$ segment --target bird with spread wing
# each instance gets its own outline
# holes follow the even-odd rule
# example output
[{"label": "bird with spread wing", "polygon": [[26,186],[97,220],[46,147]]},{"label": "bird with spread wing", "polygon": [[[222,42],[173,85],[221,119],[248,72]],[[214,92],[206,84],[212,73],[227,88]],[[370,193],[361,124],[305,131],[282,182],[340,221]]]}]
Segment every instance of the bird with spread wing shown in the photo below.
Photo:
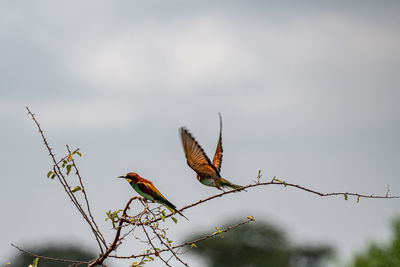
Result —
[{"label": "bird with spread wing", "polygon": [[222,144],[222,120],[221,115],[219,112],[220,126],[220,130],[218,142],[215,154],[212,163],[207,156],[202,148],[191,134],[185,127],[181,127],[180,130],[181,139],[188,165],[197,173],[197,179],[203,184],[207,186],[215,187],[221,190],[224,188],[237,189],[242,187],[242,186],[234,184],[228,181],[220,176],[220,172],[222,161],[222,155],[223,151]]},{"label": "bird with spread wing", "polygon": [[152,182],[141,177],[136,173],[134,172],[130,172],[124,176],[120,176],[117,178],[124,178],[132,187],[137,193],[146,199],[163,205],[169,209],[179,214],[188,220],[182,213],[177,210],[175,205],[174,205],[165,198],[153,184]]}]

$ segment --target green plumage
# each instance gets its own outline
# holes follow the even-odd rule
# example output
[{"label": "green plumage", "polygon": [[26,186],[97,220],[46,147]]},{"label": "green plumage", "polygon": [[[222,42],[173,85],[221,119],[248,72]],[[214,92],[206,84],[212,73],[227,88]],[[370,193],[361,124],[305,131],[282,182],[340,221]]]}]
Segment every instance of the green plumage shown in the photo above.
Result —
[{"label": "green plumage", "polygon": [[242,186],[234,184],[222,178],[221,178],[220,182],[220,186],[223,187],[228,187],[234,189],[241,188]]},{"label": "green plumage", "polygon": [[[135,191],[140,195],[146,199],[152,201],[156,202],[163,205],[173,212],[178,212],[179,214],[187,219],[185,216],[178,211],[177,210],[175,205],[174,205],[161,195],[154,191],[152,191],[152,195],[145,193],[144,190],[141,189],[141,185],[142,186],[144,185],[139,183],[137,184],[136,184],[132,182],[130,184]],[[146,187],[142,188],[144,189],[146,189]]]},{"label": "green plumage", "polygon": [[124,178],[138,194],[147,200],[161,204],[168,208],[168,209],[174,213],[177,213],[187,219],[181,212],[177,210],[175,205],[174,205],[165,198],[158,189],[154,186],[152,182],[141,177],[135,172],[131,172],[124,176],[120,176],[119,178]]}]

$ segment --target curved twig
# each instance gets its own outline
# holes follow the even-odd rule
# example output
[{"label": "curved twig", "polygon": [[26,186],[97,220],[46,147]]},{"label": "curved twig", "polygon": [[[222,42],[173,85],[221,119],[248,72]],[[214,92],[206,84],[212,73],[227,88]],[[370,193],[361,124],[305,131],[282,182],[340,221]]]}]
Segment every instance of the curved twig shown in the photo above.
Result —
[{"label": "curved twig", "polygon": [[10,245],[12,246],[24,253],[25,253],[36,258],[40,258],[41,259],[55,261],[69,263],[73,264],[77,266],[84,264],[88,264],[88,262],[86,261],[80,261],[64,259],[55,258],[39,255],[33,253],[25,250],[13,244]]}]

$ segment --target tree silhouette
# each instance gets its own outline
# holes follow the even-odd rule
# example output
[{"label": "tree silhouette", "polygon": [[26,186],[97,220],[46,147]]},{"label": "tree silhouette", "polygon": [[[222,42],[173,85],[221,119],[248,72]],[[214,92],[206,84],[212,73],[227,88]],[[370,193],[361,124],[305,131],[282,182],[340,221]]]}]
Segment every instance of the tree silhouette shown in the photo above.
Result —
[{"label": "tree silhouette", "polygon": [[[257,222],[256,224],[248,225],[243,225],[242,227],[234,229],[223,235],[213,237],[202,242],[191,249],[191,253],[199,255],[207,261],[209,267],[230,267],[234,266],[261,267],[267,266],[272,267],[319,267],[325,259],[333,254],[332,248],[328,246],[312,246],[293,247],[285,236],[284,232],[271,224],[263,222]],[[194,239],[204,234],[199,233],[194,236],[187,237],[189,239]]]},{"label": "tree silhouette", "polygon": [[355,258],[352,264],[353,267],[377,267],[400,266],[400,217],[393,222],[393,240],[389,244],[385,245],[371,244],[368,250],[355,256]]}]

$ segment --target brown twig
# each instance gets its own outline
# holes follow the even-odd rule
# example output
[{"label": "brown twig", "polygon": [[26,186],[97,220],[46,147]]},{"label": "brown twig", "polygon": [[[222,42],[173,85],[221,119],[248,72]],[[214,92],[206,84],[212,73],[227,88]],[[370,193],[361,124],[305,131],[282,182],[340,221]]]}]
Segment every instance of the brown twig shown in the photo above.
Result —
[{"label": "brown twig", "polygon": [[[148,244],[150,244],[154,251],[155,256],[156,254],[157,250],[152,241],[152,240],[146,230],[144,225],[141,225],[144,232],[147,238],[148,242]],[[157,256],[168,266],[173,267],[167,262],[169,261],[164,260],[160,255]],[[158,236],[157,233],[156,236]]]},{"label": "brown twig", "polygon": [[[83,193],[86,204],[86,207],[91,220],[95,228],[100,240],[101,240],[105,247],[107,247],[105,240],[96,223],[91,212],[90,206],[89,203],[87,196],[87,192],[86,191],[81,177],[78,169],[75,162],[74,158],[72,157],[72,153],[68,145],[66,145],[69,155],[71,155],[70,159],[72,163],[72,165],[78,178],[81,188],[82,193]],[[101,253],[103,253],[103,250],[101,246],[100,245]]]},{"label": "brown twig", "polygon": [[[165,237],[166,235],[165,230],[160,229],[159,230],[158,225],[156,222],[155,225],[151,224],[146,224],[150,227],[154,234],[159,240],[161,244],[165,246],[170,252],[173,255],[170,257],[174,257],[179,261],[185,266],[189,267],[190,266],[186,263],[179,257],[177,255],[174,251],[175,250],[171,249],[170,245],[164,242],[160,235],[156,230],[158,229],[158,230],[163,231]],[[150,209],[149,211],[155,218],[156,216]],[[151,221],[150,220],[147,213],[146,216],[147,221]],[[143,224],[142,227],[144,227]],[[169,261],[171,258],[168,260]]]},{"label": "brown twig", "polygon": [[150,226],[152,230],[155,235],[159,240],[170,252],[173,256],[185,266],[189,267],[190,266],[186,263],[179,257],[177,255],[174,251],[169,245],[165,243],[156,231],[153,226],[150,225]]},{"label": "brown twig", "polygon": [[[228,227],[224,229],[217,232],[215,232],[201,238],[187,242],[184,242],[178,245],[174,246],[171,247],[171,249],[181,248],[182,247],[194,244],[195,243],[199,242],[217,235],[231,230],[242,225],[250,222],[255,220],[253,218],[249,218],[249,219]],[[113,256],[115,255],[109,256],[115,258],[124,259],[137,258],[145,256],[154,255],[157,253],[153,252],[148,252],[150,253],[145,253],[139,254],[137,255],[133,254],[129,256]],[[158,251],[158,253],[161,253],[170,250],[167,248]]]},{"label": "brown twig", "polygon": [[[248,188],[258,187],[259,186],[278,185],[282,185],[285,187],[292,187],[300,189],[310,193],[318,195],[322,197],[325,197],[341,195],[346,196],[355,196],[361,198],[385,199],[399,199],[400,196],[389,196],[387,192],[385,196],[379,195],[368,195],[356,193],[347,192],[343,192],[323,193],[298,185],[278,180],[274,178],[269,182],[258,182],[244,186],[240,188],[228,191],[223,192],[209,197],[198,201],[194,203],[187,205],[178,210],[181,211],[191,208],[198,205],[210,200],[224,196],[229,194],[238,192]],[[161,220],[161,218],[157,218],[149,222],[153,223]],[[174,215],[172,213],[165,216],[166,218]]]},{"label": "brown twig", "polygon": [[[116,233],[113,241],[104,254],[102,254],[96,259],[92,261],[88,265],[88,267],[92,267],[97,265],[98,264],[102,264],[105,259],[109,256],[109,254],[117,248],[117,244],[119,239],[122,227],[122,226],[124,222],[123,220],[119,220]],[[127,211],[132,201],[136,199],[142,199],[142,197],[136,196],[130,199],[127,203],[124,209],[122,214],[122,218],[126,217],[127,215]]]},{"label": "brown twig", "polygon": [[46,260],[56,261],[60,262],[71,263],[77,266],[84,264],[88,264],[88,262],[86,261],[80,261],[63,259],[55,258],[44,256],[38,255],[31,252],[25,250],[13,244],[10,245],[12,246],[24,253],[25,253],[36,258],[38,258]]},{"label": "brown twig", "polygon": [[35,115],[32,113],[28,107],[26,107],[27,110],[32,119],[35,123],[46,147],[53,162],[53,169],[59,181],[62,185],[65,191],[69,197],[90,227],[100,248],[101,252],[103,249],[100,240],[99,234],[98,234],[96,230],[93,226],[90,220],[87,216],[85,212],[82,208],[72,191],[62,172],[58,162],[56,159],[51,147],[50,146],[45,136],[43,131],[40,126],[40,125],[36,119]]}]

